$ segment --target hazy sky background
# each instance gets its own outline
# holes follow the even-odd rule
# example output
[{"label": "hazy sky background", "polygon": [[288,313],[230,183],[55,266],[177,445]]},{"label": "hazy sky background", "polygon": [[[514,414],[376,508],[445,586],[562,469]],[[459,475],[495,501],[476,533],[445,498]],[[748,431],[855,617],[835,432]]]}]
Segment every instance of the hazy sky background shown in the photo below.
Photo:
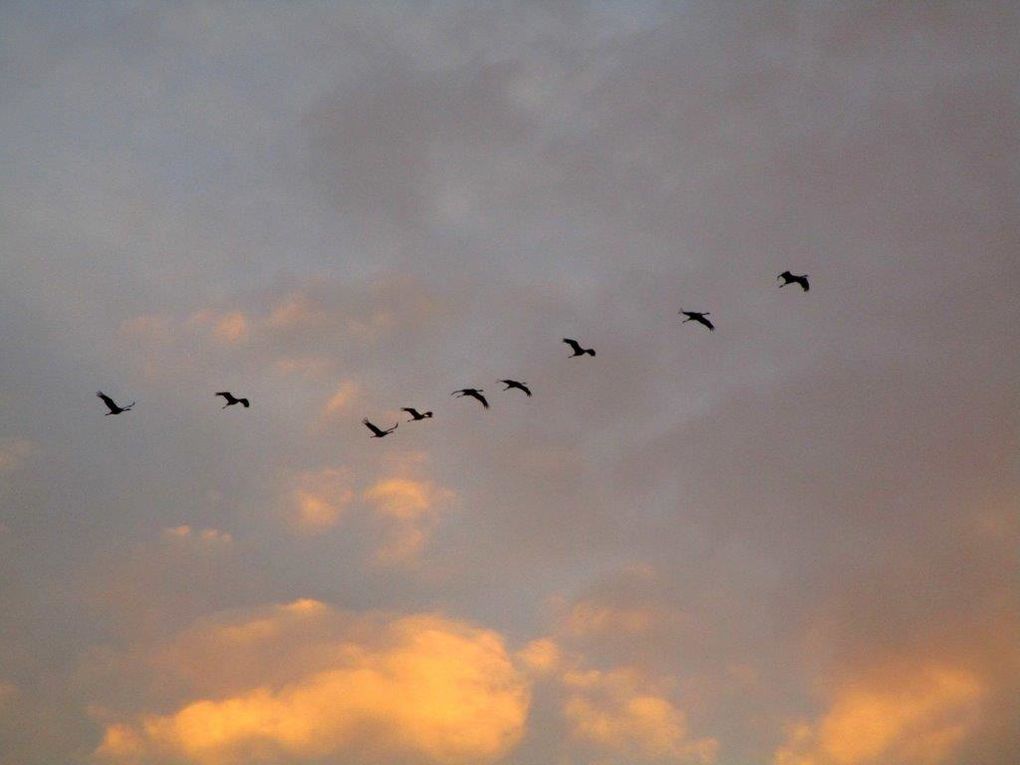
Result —
[{"label": "hazy sky background", "polygon": [[[4,764],[287,765],[655,765],[669,763],[808,765],[1005,765],[1020,759],[1020,109],[1020,13],[1014,3],[95,3],[3,2],[0,15],[0,759]],[[359,420],[403,421],[402,405],[435,410],[435,418],[373,441]],[[680,322],[679,309],[711,311],[717,332]],[[809,273],[813,289],[777,288],[777,272]],[[448,395],[465,385],[485,388],[493,409]],[[250,397],[252,408],[220,411],[217,389]],[[568,359],[562,336],[596,347],[597,358]],[[535,398],[499,392],[502,376],[530,382]],[[106,418],[96,389],[137,408]]]}]

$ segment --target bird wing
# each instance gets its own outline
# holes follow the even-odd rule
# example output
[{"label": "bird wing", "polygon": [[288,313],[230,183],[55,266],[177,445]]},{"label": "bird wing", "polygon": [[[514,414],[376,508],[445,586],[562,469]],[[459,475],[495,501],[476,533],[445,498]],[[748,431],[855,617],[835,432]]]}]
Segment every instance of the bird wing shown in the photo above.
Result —
[{"label": "bird wing", "polygon": [[213,395],[217,396],[221,396],[228,400],[232,399],[233,397],[231,393],[229,392],[217,392]]},{"label": "bird wing", "polygon": [[809,281],[808,283],[807,275],[799,277],[799,281],[805,292],[810,290]]},{"label": "bird wing", "polygon": [[363,423],[371,432],[377,436],[381,436],[385,434],[378,427],[374,425],[367,419],[363,419]]},{"label": "bird wing", "polygon": [[699,316],[697,320],[705,326],[710,330],[714,330],[714,324],[708,319],[703,316]]},{"label": "bird wing", "polygon": [[480,393],[475,392],[473,395],[475,398],[481,402],[484,408],[489,408],[489,405],[485,397]]},{"label": "bird wing", "polygon": [[244,408],[249,408],[250,404],[249,400],[246,398],[242,398],[237,400],[242,404]]},{"label": "bird wing", "polygon": [[572,339],[564,338],[563,342],[567,344],[576,352],[581,353],[582,349],[578,341]]},{"label": "bird wing", "polygon": [[101,392],[97,392],[97,396],[102,400],[111,411],[114,411],[120,408],[116,404],[112,399]]},{"label": "bird wing", "polygon": [[415,416],[419,413],[413,408],[402,408],[401,411],[405,411],[413,416]]}]

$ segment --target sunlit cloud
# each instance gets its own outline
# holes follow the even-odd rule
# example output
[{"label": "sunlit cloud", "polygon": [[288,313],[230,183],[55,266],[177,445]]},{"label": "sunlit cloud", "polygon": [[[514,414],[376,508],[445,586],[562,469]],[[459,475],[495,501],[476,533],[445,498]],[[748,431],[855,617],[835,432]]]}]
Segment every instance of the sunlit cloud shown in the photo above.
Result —
[{"label": "sunlit cloud", "polygon": [[251,333],[251,321],[245,313],[237,310],[224,312],[218,312],[211,309],[204,309],[192,315],[188,321],[188,326],[207,329],[218,342],[229,345],[235,345],[247,341]]},{"label": "sunlit cloud", "polygon": [[686,715],[662,693],[656,691],[653,683],[633,670],[621,669],[606,672],[590,669],[575,669],[565,673],[562,678],[567,694],[563,710],[573,739],[594,749],[620,758],[709,763],[714,762],[718,751],[718,742],[711,738],[693,739],[689,736]]},{"label": "sunlit cloud", "polygon": [[344,380],[339,385],[327,401],[323,411],[324,416],[328,418],[333,418],[348,414],[352,405],[359,393],[359,386],[353,380]]},{"label": "sunlit cloud", "polygon": [[13,683],[0,680],[0,707],[8,702],[13,700],[18,694],[18,687]]},{"label": "sunlit cloud", "polygon": [[349,472],[344,469],[327,468],[317,471],[305,471],[295,477],[290,495],[290,511],[292,524],[297,530],[308,533],[319,533],[336,525],[344,512],[355,497]]},{"label": "sunlit cloud", "polygon": [[563,657],[559,646],[552,638],[540,638],[530,642],[517,653],[517,658],[529,671],[539,676],[547,676],[557,671],[560,667]]},{"label": "sunlit cloud", "polygon": [[295,291],[285,296],[272,307],[266,320],[266,325],[272,329],[285,330],[305,326],[313,326],[323,323],[326,319],[326,312],[303,291]]},{"label": "sunlit cloud", "polygon": [[233,538],[230,533],[211,528],[207,528],[199,530],[193,529],[188,525],[182,525],[175,527],[163,529],[163,536],[172,540],[191,540],[202,544],[213,545],[225,545],[233,542]]},{"label": "sunlit cloud", "polygon": [[983,694],[983,684],[973,673],[962,669],[934,664],[922,668],[891,672],[877,680],[850,680],[837,690],[829,710],[818,721],[793,723],[789,728],[787,742],[775,754],[774,765],[878,765],[895,762],[905,765],[937,765],[946,762],[955,749],[979,721],[978,706]]},{"label": "sunlit cloud", "polygon": [[[209,675],[225,674],[233,692],[190,698],[171,713],[134,715],[108,721],[96,756],[109,763],[190,763],[209,765],[336,758],[368,762],[388,762],[405,757],[421,762],[448,764],[490,762],[508,753],[523,734],[530,696],[527,680],[517,671],[498,633],[433,615],[367,619],[338,612],[317,601],[305,600],[229,621],[198,628],[169,656],[193,672],[198,665],[209,691]],[[264,670],[265,662],[277,664],[280,654],[286,658],[274,681]],[[250,678],[236,677],[237,666],[251,672]]]},{"label": "sunlit cloud", "polygon": [[38,452],[38,446],[32,440],[17,438],[0,439],[0,472],[12,472],[24,466],[28,459]]},{"label": "sunlit cloud", "polygon": [[428,480],[418,480],[400,477],[382,479],[364,491],[363,499],[371,505],[375,513],[387,523],[387,539],[376,552],[377,561],[381,563],[407,562],[414,559],[421,552],[438,520],[440,510],[455,497],[455,493]]}]

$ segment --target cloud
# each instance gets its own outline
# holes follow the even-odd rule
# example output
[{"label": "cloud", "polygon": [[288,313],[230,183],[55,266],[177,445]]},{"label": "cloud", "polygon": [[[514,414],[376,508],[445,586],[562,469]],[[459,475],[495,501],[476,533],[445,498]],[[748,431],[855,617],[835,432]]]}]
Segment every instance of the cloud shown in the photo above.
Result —
[{"label": "cloud", "polygon": [[559,646],[552,638],[540,638],[530,642],[518,652],[517,657],[528,669],[540,676],[548,675],[558,669],[562,660],[562,654]]},{"label": "cloud", "polygon": [[363,499],[371,505],[376,515],[385,521],[388,527],[387,538],[377,551],[376,558],[381,563],[409,562],[417,557],[425,545],[438,520],[441,509],[456,497],[455,493],[428,480],[419,480],[403,477],[389,477],[378,481],[363,492]]},{"label": "cloud", "polygon": [[18,687],[13,683],[0,680],[0,711],[6,703],[14,699],[18,694]]},{"label": "cloud", "polygon": [[222,544],[229,544],[233,542],[233,538],[230,533],[211,528],[206,528],[199,531],[193,529],[187,525],[183,525],[175,527],[163,529],[163,535],[167,538],[173,540],[193,540],[196,542],[209,545]]},{"label": "cloud", "polygon": [[203,374],[236,373],[238,365],[254,371],[272,369],[286,376],[299,375],[313,380],[336,374],[341,366],[355,363],[371,369],[376,363],[370,352],[384,343],[395,354],[404,353],[426,341],[425,332],[450,312],[453,302],[448,295],[417,278],[398,273],[385,273],[356,282],[325,278],[291,279],[278,286],[258,292],[235,291],[218,300],[187,313],[152,312],[135,315],[119,323],[119,336],[131,348],[131,356],[150,380],[158,380],[171,370],[178,376],[183,369]]},{"label": "cloud", "polygon": [[38,452],[38,446],[31,440],[18,438],[11,438],[7,439],[0,439],[0,473],[16,471],[22,467],[28,459]]},{"label": "cloud", "polygon": [[351,480],[348,470],[340,468],[327,468],[319,470],[302,472],[294,478],[290,496],[290,518],[295,529],[307,533],[320,533],[336,525],[347,507],[353,500],[356,495],[350,486]]},{"label": "cloud", "polygon": [[323,415],[327,418],[336,418],[347,414],[352,404],[359,394],[359,386],[352,380],[343,380],[330,397],[324,406]]},{"label": "cloud", "polygon": [[643,607],[615,607],[587,600],[575,604],[571,609],[566,619],[565,628],[574,634],[580,636],[607,633],[645,633],[664,620],[665,615],[651,608]]},{"label": "cloud", "polygon": [[638,758],[654,761],[660,760],[710,763],[715,761],[718,744],[713,738],[694,739],[689,738],[685,714],[663,695],[654,691],[654,683],[627,668],[607,672],[592,670],[574,670],[564,673],[563,682],[568,691],[563,709],[570,733],[574,739],[598,750],[626,760]]},{"label": "cloud", "polygon": [[[172,713],[135,715],[108,721],[96,756],[109,763],[190,763],[205,765],[339,758],[346,762],[400,762],[457,763],[490,762],[506,754],[522,736],[530,698],[528,682],[515,668],[498,633],[434,615],[364,617],[339,612],[318,601],[304,600],[196,628],[165,653],[160,668],[179,667],[202,674],[207,692],[218,686],[231,691],[188,698]],[[282,667],[264,672],[265,662],[277,663],[282,656]]]},{"label": "cloud", "polygon": [[774,765],[877,765],[894,762],[904,765],[938,765],[945,762],[964,739],[973,732],[980,719],[979,707],[984,691],[983,684],[975,674],[959,667],[931,664],[920,668],[891,672],[876,679],[858,677],[837,689],[828,711],[816,723],[797,723],[790,727],[787,742],[775,753]]}]

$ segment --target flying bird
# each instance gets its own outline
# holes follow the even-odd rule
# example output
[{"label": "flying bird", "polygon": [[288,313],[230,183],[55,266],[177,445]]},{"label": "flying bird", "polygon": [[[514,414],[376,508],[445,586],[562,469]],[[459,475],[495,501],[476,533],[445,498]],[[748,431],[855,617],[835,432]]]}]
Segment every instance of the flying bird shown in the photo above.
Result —
[{"label": "flying bird", "polygon": [[96,394],[106,405],[110,411],[106,412],[106,416],[119,414],[131,410],[135,404],[135,401],[124,407],[119,406],[109,397],[104,394],[101,391]]},{"label": "flying bird", "polygon": [[408,422],[415,421],[419,421],[433,417],[433,411],[427,411],[423,413],[418,412],[415,408],[406,407],[401,409],[412,417]]},{"label": "flying bird", "polygon": [[244,408],[249,408],[250,404],[249,400],[246,398],[237,398],[227,391],[218,392],[213,395],[218,396],[222,396],[226,402],[222,408],[226,408],[233,405],[242,404]]},{"label": "flying bird", "polygon": [[596,354],[595,350],[591,348],[586,349],[581,347],[578,341],[572,339],[564,338],[563,342],[569,345],[574,351],[570,358],[584,355],[586,354],[594,357]]},{"label": "flying bird", "polygon": [[504,391],[512,389],[516,389],[520,390],[526,394],[526,396],[531,397],[532,393],[526,383],[521,382],[509,379],[498,380],[505,385]]},{"label": "flying bird", "polygon": [[399,424],[394,424],[390,429],[383,430],[372,424],[367,418],[362,420],[363,424],[373,433],[373,438],[382,438],[396,430]]},{"label": "flying bird", "polygon": [[782,279],[783,283],[778,286],[781,288],[790,284],[799,284],[804,292],[809,291],[809,284],[807,274],[801,275],[795,275],[787,270],[778,275],[777,279]]},{"label": "flying bird", "polygon": [[688,317],[681,323],[686,323],[693,320],[701,324],[706,327],[711,331],[715,328],[712,322],[706,318],[711,313],[707,312],[693,312],[681,310],[679,313]]},{"label": "flying bird", "polygon": [[474,398],[480,402],[484,408],[488,409],[489,405],[485,397],[482,395],[483,389],[466,388],[454,392],[450,395],[461,397],[469,396]]}]

